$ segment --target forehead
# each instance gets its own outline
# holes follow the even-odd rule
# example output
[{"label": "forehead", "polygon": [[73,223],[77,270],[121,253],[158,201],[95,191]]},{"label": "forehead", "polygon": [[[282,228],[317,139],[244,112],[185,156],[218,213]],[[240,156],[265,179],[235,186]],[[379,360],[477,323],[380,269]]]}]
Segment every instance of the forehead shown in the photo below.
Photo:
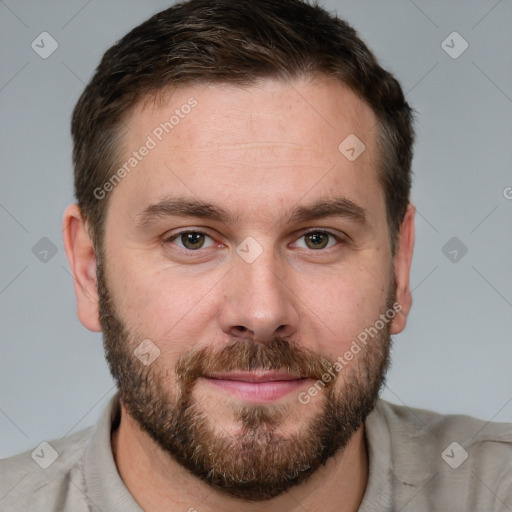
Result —
[{"label": "forehead", "polygon": [[[130,160],[135,166],[124,166],[129,171],[115,188],[111,199],[118,207],[128,209],[135,215],[140,209],[171,195],[195,197],[233,211],[234,215],[250,214],[253,207],[262,216],[272,206],[274,211],[310,199],[332,195],[349,197],[362,203],[383,202],[377,180],[375,144],[377,121],[371,108],[342,83],[324,80],[288,82],[267,80],[247,87],[222,84],[210,85],[197,85],[166,91],[159,102],[150,97],[136,105],[126,121],[127,130],[122,139],[122,159],[120,167]],[[358,152],[364,147],[364,151],[355,160],[353,149]]]}]

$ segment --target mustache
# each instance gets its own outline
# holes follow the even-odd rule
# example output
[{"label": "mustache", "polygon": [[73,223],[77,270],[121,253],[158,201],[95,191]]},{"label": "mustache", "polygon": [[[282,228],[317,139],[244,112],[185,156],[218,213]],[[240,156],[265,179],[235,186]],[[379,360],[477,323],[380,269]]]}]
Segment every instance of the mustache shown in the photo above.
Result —
[{"label": "mustache", "polygon": [[[279,337],[275,337],[266,343],[258,343],[251,340],[232,339],[227,345],[221,348],[206,347],[181,356],[176,366],[177,380],[188,390],[195,380],[207,374],[234,371],[279,370],[318,380],[333,367],[334,362],[331,358],[295,344]],[[334,384],[334,379],[327,384]]]}]

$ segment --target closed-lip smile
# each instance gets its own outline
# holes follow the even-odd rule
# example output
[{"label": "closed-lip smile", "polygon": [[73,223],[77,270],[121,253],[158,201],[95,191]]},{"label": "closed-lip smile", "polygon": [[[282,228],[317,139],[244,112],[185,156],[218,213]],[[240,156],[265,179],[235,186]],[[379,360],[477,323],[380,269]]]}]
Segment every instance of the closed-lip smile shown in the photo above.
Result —
[{"label": "closed-lip smile", "polygon": [[221,373],[211,373],[205,377],[213,379],[237,381],[250,382],[262,382],[285,381],[301,379],[304,378],[300,375],[282,371],[278,371],[240,371]]},{"label": "closed-lip smile", "polygon": [[221,373],[212,372],[204,376],[205,380],[216,388],[235,396],[243,401],[257,403],[266,403],[273,402],[291,393],[304,385],[304,383],[310,379],[299,374],[278,370],[256,370],[252,371],[233,371]]}]

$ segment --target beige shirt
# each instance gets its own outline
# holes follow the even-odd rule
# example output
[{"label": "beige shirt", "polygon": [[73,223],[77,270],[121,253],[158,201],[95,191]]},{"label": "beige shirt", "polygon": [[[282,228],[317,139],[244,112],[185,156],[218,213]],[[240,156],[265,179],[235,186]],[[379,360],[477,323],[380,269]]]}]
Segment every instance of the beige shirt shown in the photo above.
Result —
[{"label": "beige shirt", "polygon": [[[512,512],[512,424],[492,423],[465,416],[443,415],[428,411],[398,406],[380,399],[365,424],[369,455],[369,480],[359,512],[429,512],[433,511],[454,512]],[[62,439],[40,445],[34,450],[0,461],[0,509],[4,512],[40,512],[44,511],[81,512],[137,512],[141,511],[120,478],[113,458],[110,441],[112,425],[118,423],[120,410],[117,396],[113,396],[97,425]]]}]

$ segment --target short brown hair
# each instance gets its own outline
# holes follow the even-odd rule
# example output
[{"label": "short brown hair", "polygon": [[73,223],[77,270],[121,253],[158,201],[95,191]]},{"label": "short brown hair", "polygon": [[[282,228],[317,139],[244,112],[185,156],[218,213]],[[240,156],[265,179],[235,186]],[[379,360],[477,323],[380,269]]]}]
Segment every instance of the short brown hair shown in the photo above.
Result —
[{"label": "short brown hair", "polygon": [[169,88],[195,84],[224,83],[250,85],[261,79],[290,79],[319,75],[338,79],[347,85],[372,108],[378,120],[379,179],[385,195],[388,227],[393,255],[399,229],[408,205],[411,185],[411,166],[414,135],[412,112],[396,79],[379,65],[375,57],[349,24],[318,6],[301,0],[191,0],[173,6],[153,16],[132,30],[105,53],[94,75],[77,102],[72,116],[73,156],[76,198],[95,245],[101,246],[108,198],[98,199],[93,191],[108,181],[115,172],[120,160],[120,142],[124,120],[133,108],[143,97]]}]

